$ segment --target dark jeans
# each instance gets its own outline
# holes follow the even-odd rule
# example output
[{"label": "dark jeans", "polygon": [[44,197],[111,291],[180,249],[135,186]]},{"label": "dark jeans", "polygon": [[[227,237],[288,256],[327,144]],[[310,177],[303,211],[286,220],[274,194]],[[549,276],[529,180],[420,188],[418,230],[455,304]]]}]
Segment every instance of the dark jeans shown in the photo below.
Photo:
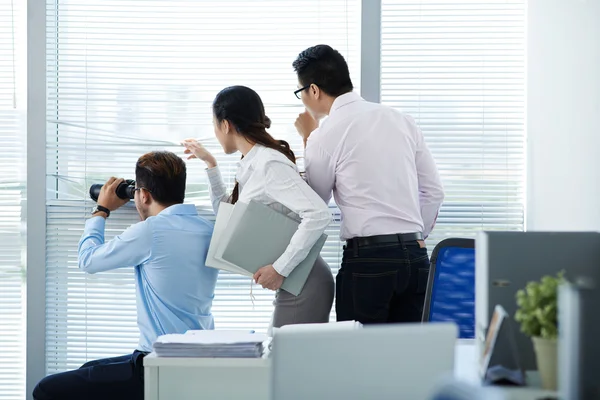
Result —
[{"label": "dark jeans", "polygon": [[33,392],[33,399],[38,400],[96,400],[143,400],[144,396],[143,377],[143,358],[147,353],[136,351],[132,354],[124,356],[104,359],[88,362],[78,369],[48,376],[38,383]]},{"label": "dark jeans", "polygon": [[348,249],[344,250],[342,265],[336,279],[336,312],[338,321],[357,320],[364,324],[408,322],[421,322],[429,270],[429,260],[427,250],[416,241],[408,241],[402,243],[375,245]]}]

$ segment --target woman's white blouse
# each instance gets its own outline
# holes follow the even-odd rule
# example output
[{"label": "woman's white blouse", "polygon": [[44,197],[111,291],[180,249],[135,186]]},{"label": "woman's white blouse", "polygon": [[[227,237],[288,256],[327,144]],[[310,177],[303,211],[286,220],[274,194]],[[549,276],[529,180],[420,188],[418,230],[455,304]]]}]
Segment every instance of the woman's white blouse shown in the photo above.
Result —
[{"label": "woman's white blouse", "polygon": [[[239,163],[236,178],[239,184],[239,201],[246,203],[252,200],[259,202],[300,221],[299,228],[292,238],[285,252],[273,264],[274,269],[283,276],[288,276],[295,267],[306,258],[312,247],[321,236],[331,221],[331,215],[327,205],[308,185],[299,174],[296,165],[289,160],[281,152],[256,144],[252,149]],[[216,215],[221,202],[228,201],[229,197],[219,169],[215,167],[207,170],[210,186],[211,201]]]}]

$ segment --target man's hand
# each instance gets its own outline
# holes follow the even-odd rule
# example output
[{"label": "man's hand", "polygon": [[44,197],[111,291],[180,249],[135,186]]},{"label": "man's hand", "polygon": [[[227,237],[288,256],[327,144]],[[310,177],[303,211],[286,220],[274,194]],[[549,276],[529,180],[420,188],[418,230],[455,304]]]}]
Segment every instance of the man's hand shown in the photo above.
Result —
[{"label": "man's hand", "polygon": [[264,288],[272,290],[278,290],[281,286],[285,278],[277,272],[272,265],[268,265],[259,269],[254,275],[254,279],[256,283],[261,285]]},{"label": "man's hand", "polygon": [[305,145],[308,139],[312,132],[318,128],[319,122],[307,111],[302,112],[304,113],[299,114],[295,122],[295,126],[298,132],[303,139]]},{"label": "man's hand", "polygon": [[113,211],[119,208],[125,204],[129,202],[129,199],[122,199],[117,196],[116,191],[117,188],[120,183],[124,182],[124,178],[119,178],[111,177],[103,186],[98,197],[97,204],[107,208],[111,211]]}]

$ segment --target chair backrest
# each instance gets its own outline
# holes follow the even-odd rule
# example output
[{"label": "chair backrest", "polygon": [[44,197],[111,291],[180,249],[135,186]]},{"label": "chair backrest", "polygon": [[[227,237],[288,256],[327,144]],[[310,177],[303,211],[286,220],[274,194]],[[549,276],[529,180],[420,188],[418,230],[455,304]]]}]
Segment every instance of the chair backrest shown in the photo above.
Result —
[{"label": "chair backrest", "polygon": [[455,239],[442,240],[435,248],[432,254],[430,270],[422,321],[427,322],[442,322],[451,321],[456,323],[459,327],[459,338],[475,338],[475,239]]}]

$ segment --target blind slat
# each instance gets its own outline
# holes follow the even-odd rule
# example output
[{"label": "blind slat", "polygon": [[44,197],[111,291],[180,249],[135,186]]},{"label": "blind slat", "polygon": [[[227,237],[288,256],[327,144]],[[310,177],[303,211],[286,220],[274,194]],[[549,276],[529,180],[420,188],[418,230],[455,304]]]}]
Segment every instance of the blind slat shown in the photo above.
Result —
[{"label": "blind slat", "polygon": [[[301,50],[319,43],[327,43],[339,49],[349,61],[352,76],[358,81],[360,58],[360,0],[307,0],[302,2],[221,0],[217,1],[101,0],[47,0],[47,156],[48,162],[47,243],[46,342],[47,368],[49,373],[77,367],[86,360],[132,351],[137,343],[133,270],[126,269],[87,276],[77,269],[77,244],[92,205],[87,199],[90,184],[104,182],[110,175],[133,178],[135,162],[140,155],[153,150],[169,150],[183,155],[182,148],[174,144],[187,137],[208,138],[202,142],[217,156],[226,184],[232,189],[239,156],[225,156],[214,136],[211,105],[217,92],[228,85],[239,84],[250,86],[260,94],[273,125],[270,131],[276,138],[287,140],[298,156],[302,156],[302,142],[292,123],[304,107],[293,95],[298,83],[291,64]],[[250,278],[220,272],[213,306],[216,328],[265,330],[271,318],[273,293],[253,285],[254,306],[250,298]],[[188,161],[186,202],[195,204],[204,217],[214,219],[208,196],[208,184],[202,161]],[[111,214],[107,224],[107,240],[139,220],[132,206]],[[327,230],[329,238],[322,254],[336,273],[341,252],[338,221]]]},{"label": "blind slat", "polygon": [[26,4],[24,0],[0,0],[0,242],[0,400],[22,400],[25,395],[25,275],[24,253],[25,237],[24,201],[26,197],[25,188],[25,159],[26,155],[25,138],[25,109],[26,89],[24,72],[26,61],[26,39],[25,8]]},{"label": "blind slat", "polygon": [[480,230],[522,230],[524,216],[524,121],[525,5],[523,0],[493,0],[487,1],[461,0],[442,2],[435,0],[382,0],[381,87],[382,102],[412,115],[420,126],[437,163],[446,193],[446,199],[428,243],[430,249],[439,241],[449,237],[472,237]]}]

